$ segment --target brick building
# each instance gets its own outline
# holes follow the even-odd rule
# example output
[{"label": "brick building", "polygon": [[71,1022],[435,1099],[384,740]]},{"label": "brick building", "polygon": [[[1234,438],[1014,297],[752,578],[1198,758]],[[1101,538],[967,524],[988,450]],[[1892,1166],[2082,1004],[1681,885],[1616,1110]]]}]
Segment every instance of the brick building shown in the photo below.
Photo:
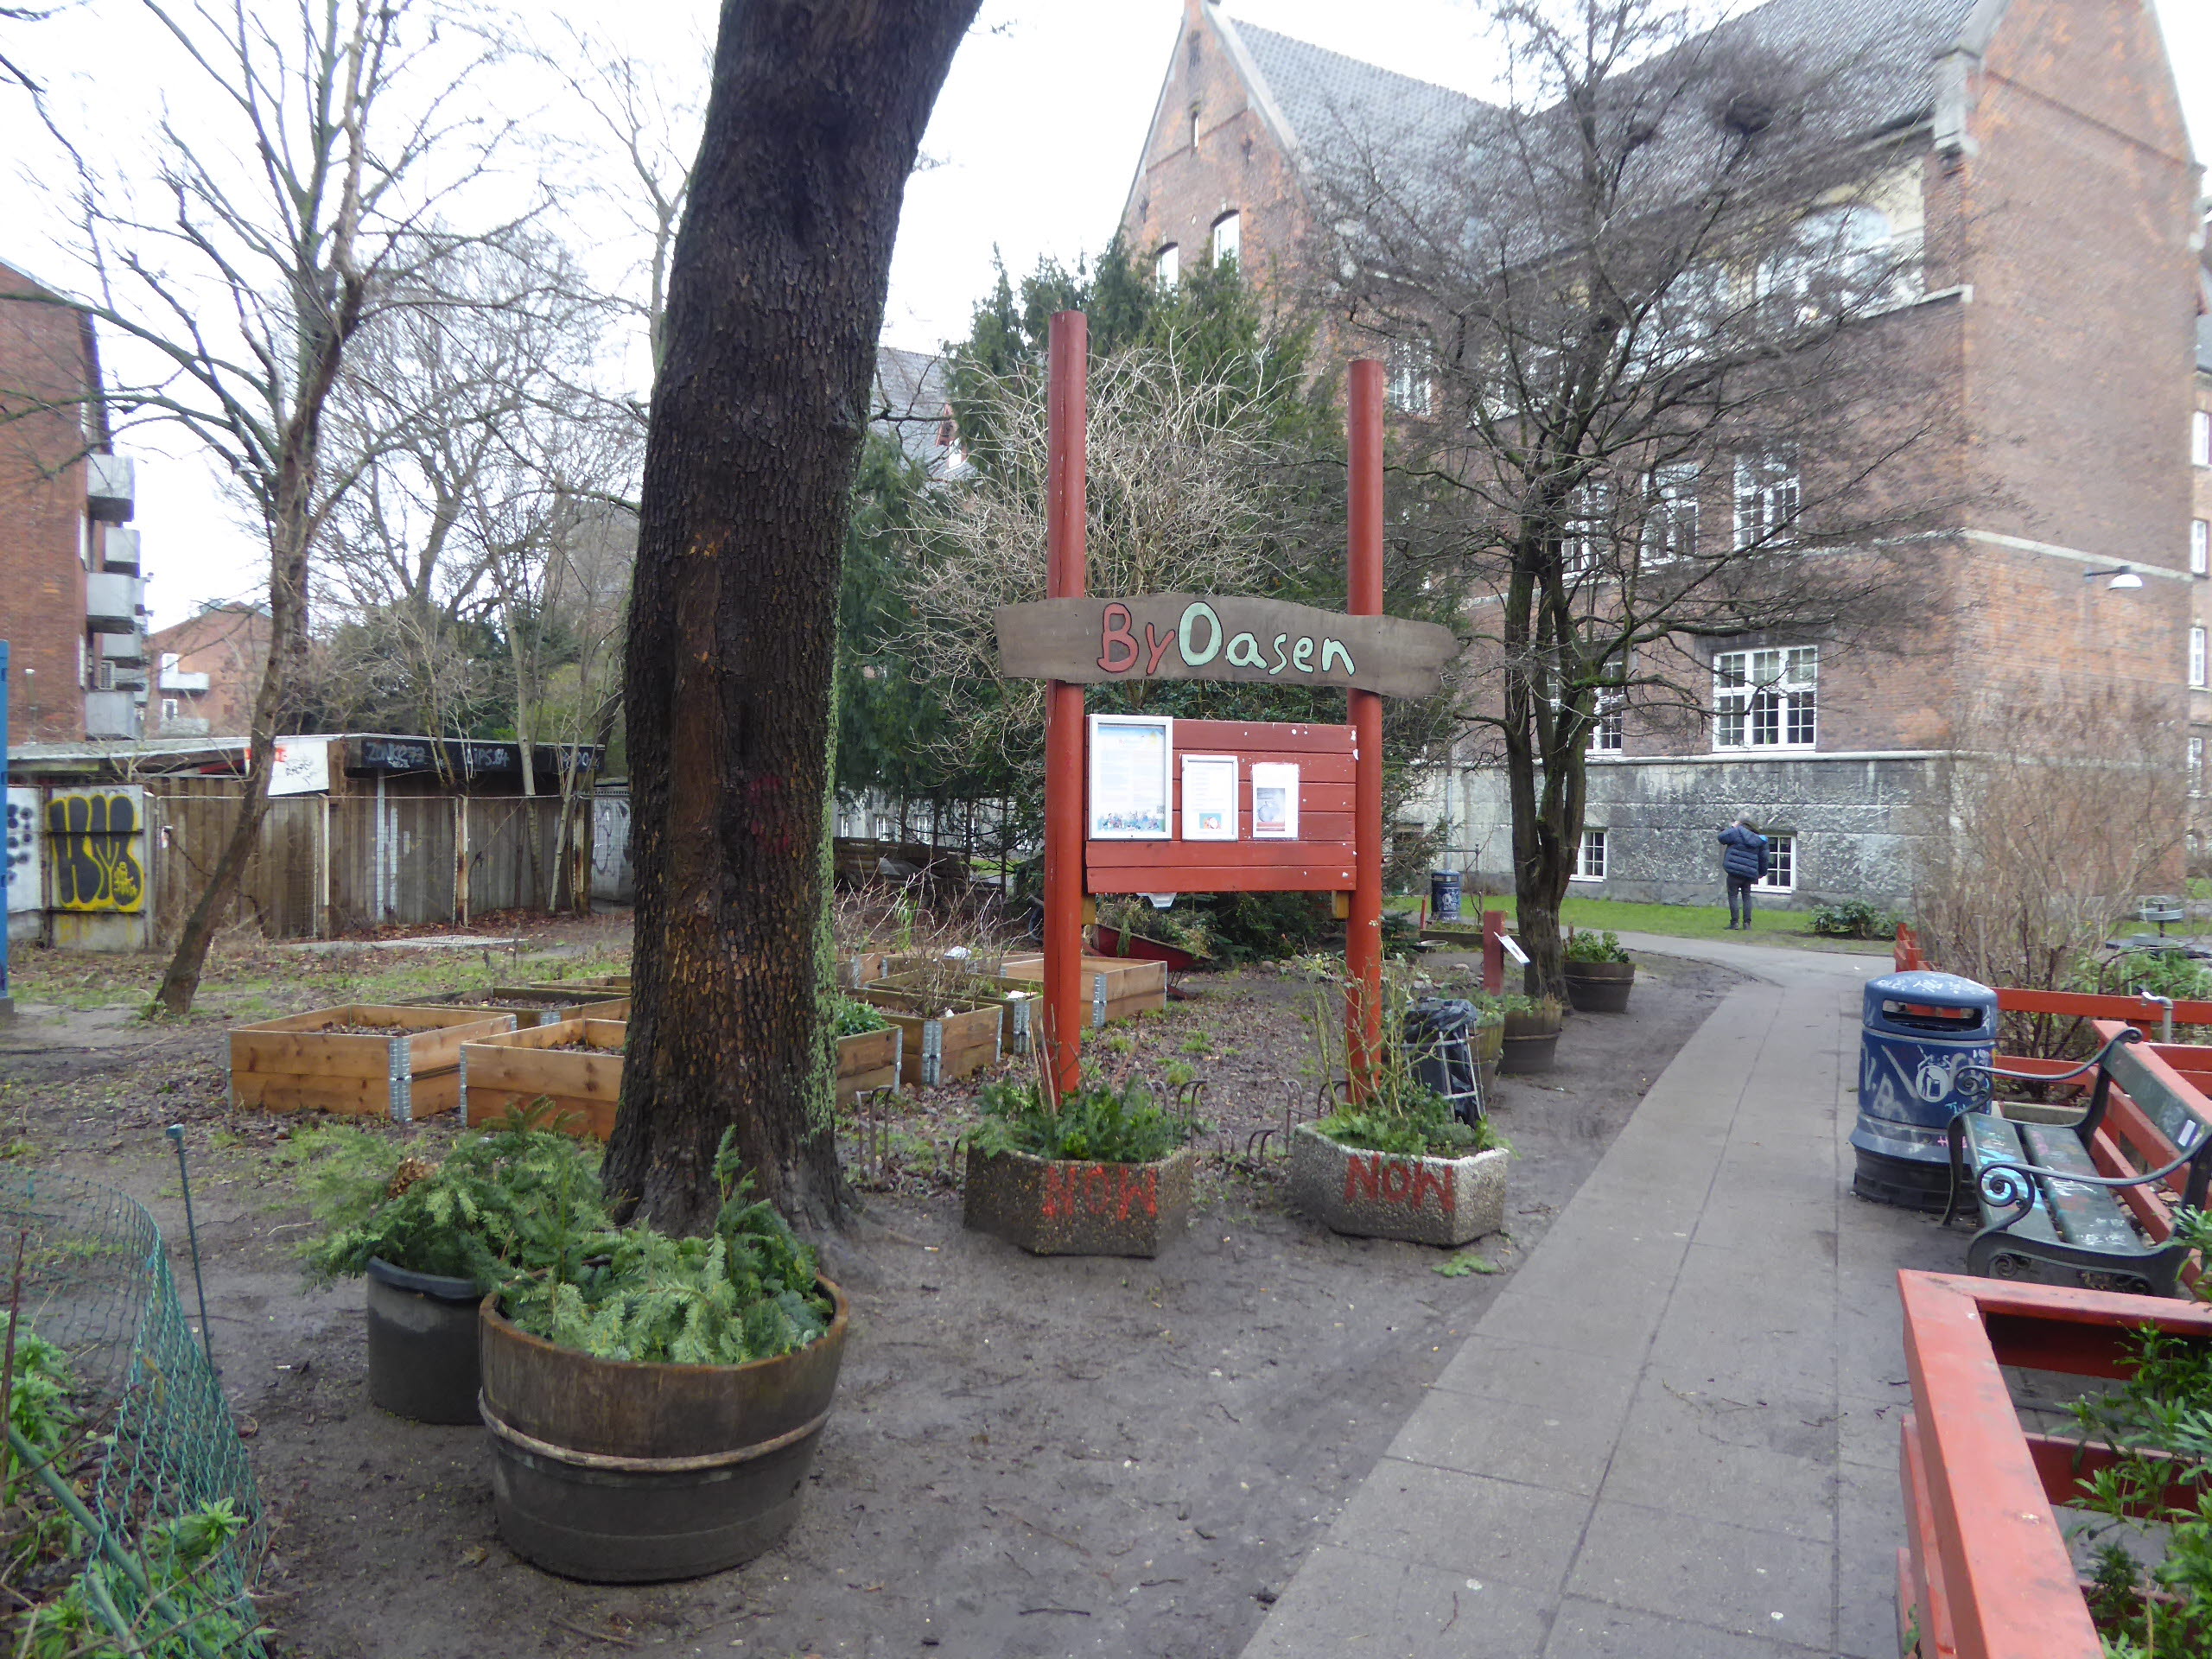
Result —
[{"label": "brick building", "polygon": [[[89,320],[60,304],[0,303],[0,633],[12,646],[8,734],[11,743],[135,738],[141,734],[147,689],[143,593],[138,532],[127,526],[133,513],[133,463],[112,453],[99,400],[97,344]],[[50,293],[25,275],[0,264],[0,295]]]},{"label": "brick building", "polygon": [[2207,242],[2198,270],[2198,313],[2196,321],[2194,396],[2188,442],[2192,490],[2188,565],[2192,579],[2191,624],[2188,646],[2190,711],[2187,762],[2190,823],[2188,846],[2192,874],[2212,853],[2212,792],[2206,781],[2207,747],[2212,747],[2212,664],[2207,641],[2212,641],[2212,219],[2208,219],[2204,232]]},{"label": "brick building", "polygon": [[257,605],[224,603],[207,606],[194,616],[149,637],[148,645],[155,673],[146,734],[162,737],[248,736],[253,705],[266,666],[270,622],[266,608]]},{"label": "brick building", "polygon": [[[1913,284],[1876,327],[1899,332],[1955,446],[1919,453],[1898,489],[1962,502],[1927,543],[1928,621],[1879,654],[1810,639],[1750,637],[1699,648],[1713,671],[1713,703],[1693,730],[1626,710],[1593,745],[1580,890],[1627,898],[1709,901],[1719,887],[1713,830],[1740,807],[1783,839],[1774,887],[1800,898],[1904,896],[1911,880],[1910,843],[1970,705],[2037,696],[2125,697],[2172,741],[2177,802],[2188,737],[2212,734],[2212,694],[2187,689],[2206,679],[2204,587],[2192,582],[2190,427],[2196,407],[2196,518],[2212,519],[2212,371],[2196,374],[2200,182],[2162,41],[2146,0],[1770,0],[1724,26],[1809,71],[1847,60],[1866,80],[1864,130],[1854,137],[1885,248],[1911,250]],[[1185,261],[1234,253],[1252,281],[1272,286],[1295,274],[1316,213],[1315,173],[1346,146],[1419,168],[1421,156],[1481,128],[1478,102],[1234,20],[1210,0],[1189,0],[1122,222],[1131,245],[1170,281]],[[1422,810],[1449,824],[1454,861],[1493,877],[1510,869],[1510,823],[1497,773],[1467,766],[1439,784]],[[1709,480],[1705,533],[1721,533],[1746,510],[1740,486]],[[2132,590],[2087,575],[2122,566],[2141,577]]]}]

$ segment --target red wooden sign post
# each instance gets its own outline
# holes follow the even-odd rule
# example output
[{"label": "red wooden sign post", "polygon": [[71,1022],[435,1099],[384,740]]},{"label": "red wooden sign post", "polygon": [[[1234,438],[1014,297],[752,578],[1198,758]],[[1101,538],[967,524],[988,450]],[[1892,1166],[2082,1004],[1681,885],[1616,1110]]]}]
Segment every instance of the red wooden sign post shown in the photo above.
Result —
[{"label": "red wooden sign post", "polygon": [[[1351,1087],[1363,1094],[1382,1046],[1382,696],[1433,693],[1458,643],[1447,628],[1397,619],[1351,625],[1318,611],[1278,602],[1168,594],[1079,606],[1085,594],[1085,453],[1086,318],[1071,311],[1052,318],[1049,344],[1046,601],[1003,607],[997,616],[1002,672],[1047,679],[1045,869],[1045,1038],[1055,1094],[1078,1084],[1083,907],[1085,893],[1326,890],[1348,898],[1346,1049]],[[1146,802],[1096,804],[1098,824],[1086,809],[1084,681],[1160,677],[1305,683],[1328,675],[1348,688],[1348,726],[1189,721],[1154,722],[1152,747],[1118,752],[1158,760]],[[1350,543],[1347,618],[1382,619],[1382,365],[1364,359],[1351,365],[1349,404]],[[1212,782],[1190,792],[1192,823],[1179,834],[1192,767]],[[1235,766],[1233,792],[1222,768]]]}]

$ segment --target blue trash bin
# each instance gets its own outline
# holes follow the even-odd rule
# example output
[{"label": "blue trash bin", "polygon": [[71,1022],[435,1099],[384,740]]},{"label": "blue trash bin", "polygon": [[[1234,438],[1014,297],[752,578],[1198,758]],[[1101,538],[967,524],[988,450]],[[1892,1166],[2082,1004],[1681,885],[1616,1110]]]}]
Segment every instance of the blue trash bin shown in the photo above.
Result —
[{"label": "blue trash bin", "polygon": [[1987,1090],[1961,1080],[1961,1068],[1993,1063],[1998,1023],[1997,994],[1987,987],[1958,976],[1914,970],[1876,979],[1865,986],[1858,1121],[1850,1139],[1856,1153],[1855,1192],[1874,1201],[1925,1209],[1942,1209],[1948,1198],[1950,1175],[1948,1130],[1952,1115],[1964,1108],[1989,1109]]},{"label": "blue trash bin", "polygon": [[1433,920],[1441,922],[1460,920],[1462,912],[1463,877],[1459,871],[1432,871],[1430,877],[1431,914]]}]

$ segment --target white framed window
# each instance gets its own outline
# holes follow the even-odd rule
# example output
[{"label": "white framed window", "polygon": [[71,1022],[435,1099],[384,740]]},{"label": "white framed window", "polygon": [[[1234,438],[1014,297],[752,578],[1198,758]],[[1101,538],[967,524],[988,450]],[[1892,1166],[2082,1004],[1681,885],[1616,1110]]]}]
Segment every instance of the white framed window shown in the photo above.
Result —
[{"label": "white framed window", "polygon": [[2202,518],[2191,520],[2190,537],[2190,569],[2192,575],[2202,578],[2212,573],[2212,524]]},{"label": "white framed window", "polygon": [[2196,410],[2192,413],[2190,433],[2190,460],[2196,467],[2212,467],[2212,412]]},{"label": "white framed window", "polygon": [[2192,735],[2187,739],[2187,770],[2188,794],[2192,799],[2202,797],[2205,749],[2205,740],[2200,735]]},{"label": "white framed window", "polygon": [[1738,550],[1788,544],[1795,540],[1795,526],[1802,509],[1802,482],[1795,457],[1770,453],[1738,457],[1735,466],[1734,513],[1734,547]]},{"label": "white framed window", "polygon": [[1387,398],[1393,410],[1423,418],[1432,414],[1433,401],[1433,353],[1427,341],[1415,340],[1392,342],[1389,356]]},{"label": "white framed window", "polygon": [[1715,707],[1713,747],[1719,750],[1779,747],[1810,748],[1817,739],[1817,646],[1802,646],[1719,653],[1714,659]]},{"label": "white framed window", "polygon": [[1225,262],[1241,259],[1241,214],[1232,211],[1217,220],[1212,226],[1211,235],[1211,253],[1213,263],[1218,266]]},{"label": "white framed window", "polygon": [[1607,831],[1604,829],[1586,827],[1582,832],[1572,880],[1587,881],[1601,881],[1607,878]]},{"label": "white framed window", "polygon": [[1756,891],[1791,892],[1795,890],[1795,834],[1769,832],[1766,837],[1768,843],[1768,871],[1753,883]]},{"label": "white framed window", "polygon": [[1700,467],[1694,462],[1681,462],[1655,469],[1647,478],[1647,514],[1642,560],[1648,565],[1661,565],[1695,555],[1698,543]]},{"label": "white framed window", "polygon": [[1179,246],[1174,243],[1168,243],[1159,250],[1154,259],[1154,274],[1155,283],[1163,288],[1172,288],[1179,282]]},{"label": "white framed window", "polygon": [[1624,750],[1626,692],[1619,688],[1599,689],[1596,697],[1596,720],[1591,747],[1599,753],[1620,753]]},{"label": "white framed window", "polygon": [[2207,629],[2202,625],[2190,627],[2189,635],[2188,655],[2188,683],[2190,687],[2202,689],[2208,686],[2207,669],[2208,641]]},{"label": "white framed window", "polygon": [[1592,480],[1580,486],[1571,498],[1563,541],[1564,573],[1572,577],[1582,575],[1602,566],[1611,539],[1611,486],[1603,480]]}]

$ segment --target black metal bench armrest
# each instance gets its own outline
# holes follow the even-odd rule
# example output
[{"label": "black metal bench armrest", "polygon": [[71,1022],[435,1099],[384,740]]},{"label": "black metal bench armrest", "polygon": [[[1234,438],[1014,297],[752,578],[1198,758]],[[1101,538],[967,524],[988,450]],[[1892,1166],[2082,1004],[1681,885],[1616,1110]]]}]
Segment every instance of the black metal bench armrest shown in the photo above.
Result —
[{"label": "black metal bench armrest", "polygon": [[1957,1068],[1955,1085],[1961,1094],[1975,1100],[1986,1099],[1995,1079],[2045,1083],[2067,1081],[2103,1068],[2110,1054],[2120,1046],[2143,1040],[2144,1033],[2131,1025],[2105,1044],[2094,1056],[2064,1071],[2056,1073],[2034,1073],[2009,1071],[1996,1065],[1967,1061]]},{"label": "black metal bench armrest", "polygon": [[2176,1159],[2161,1168],[2129,1176],[2091,1176],[2031,1165],[2001,1160],[1975,1168],[1975,1187],[1980,1201],[1989,1211],[2009,1210],[2012,1213],[1992,1224],[1988,1230],[2002,1230],[2014,1224],[2035,1206],[2035,1188],[2031,1178],[2041,1178],[2111,1191],[2156,1184],[2193,1163],[2209,1147],[2204,1131],[2200,1125]]}]

